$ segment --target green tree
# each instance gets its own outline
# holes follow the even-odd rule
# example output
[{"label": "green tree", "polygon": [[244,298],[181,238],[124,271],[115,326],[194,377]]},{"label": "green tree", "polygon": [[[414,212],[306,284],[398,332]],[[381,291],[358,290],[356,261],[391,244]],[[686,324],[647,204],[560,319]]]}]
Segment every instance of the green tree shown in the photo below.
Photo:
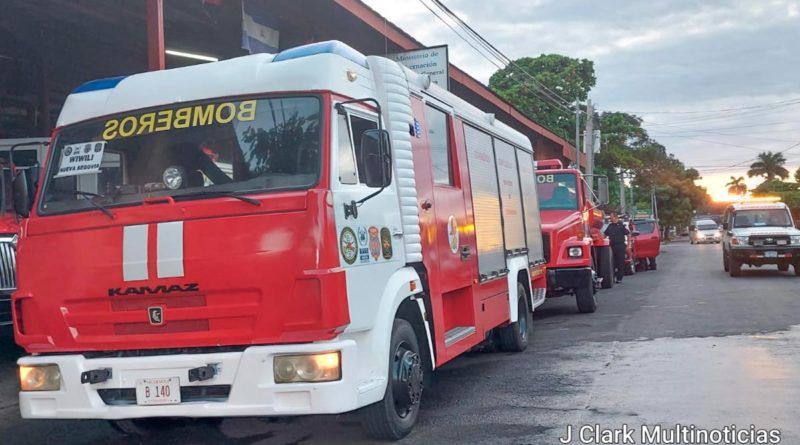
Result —
[{"label": "green tree", "polygon": [[798,168],[798,169],[794,174],[794,178],[795,182],[800,184],[800,168]]},{"label": "green tree", "polygon": [[782,153],[775,153],[768,151],[762,152],[757,156],[757,161],[751,164],[750,168],[747,173],[749,177],[762,176],[766,177],[767,182],[773,181],[777,177],[784,179],[790,176],[788,170],[784,167],[786,160]]},{"label": "green tree", "polygon": [[[492,90],[538,123],[548,128],[568,140],[574,143],[575,112],[553,103],[562,101],[555,94],[567,101],[573,101],[577,98],[581,102],[586,100],[589,92],[596,82],[593,62],[586,59],[575,59],[555,54],[544,54],[537,57],[524,57],[516,60],[511,64],[493,74],[489,81],[489,86]],[[550,92],[544,90],[541,85],[545,86]]]},{"label": "green tree", "polygon": [[728,193],[731,195],[735,195],[742,196],[746,195],[748,189],[746,184],[744,182],[745,180],[743,176],[735,177],[731,175],[731,181],[725,184],[728,188]]}]

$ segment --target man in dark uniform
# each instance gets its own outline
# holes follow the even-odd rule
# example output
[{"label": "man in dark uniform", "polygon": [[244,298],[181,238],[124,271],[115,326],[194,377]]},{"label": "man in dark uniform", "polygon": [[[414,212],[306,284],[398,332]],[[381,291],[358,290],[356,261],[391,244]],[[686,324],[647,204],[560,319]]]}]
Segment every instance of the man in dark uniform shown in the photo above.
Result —
[{"label": "man in dark uniform", "polygon": [[621,283],[624,275],[624,264],[627,246],[626,241],[626,237],[630,232],[619,219],[617,212],[612,212],[610,219],[610,223],[603,233],[609,238],[613,254],[613,260],[615,271],[616,283]]}]

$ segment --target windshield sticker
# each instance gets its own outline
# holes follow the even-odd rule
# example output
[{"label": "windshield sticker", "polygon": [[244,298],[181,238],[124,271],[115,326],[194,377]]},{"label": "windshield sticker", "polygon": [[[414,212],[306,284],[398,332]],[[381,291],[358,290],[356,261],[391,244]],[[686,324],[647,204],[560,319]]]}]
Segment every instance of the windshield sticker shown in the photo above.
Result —
[{"label": "windshield sticker", "polygon": [[382,252],[383,258],[387,260],[391,259],[393,254],[391,236],[390,232],[388,228],[385,227],[380,230],[380,235],[382,247]]},{"label": "windshield sticker", "polygon": [[106,142],[104,141],[95,141],[66,145],[61,152],[61,158],[56,178],[96,173],[99,172]]},{"label": "windshield sticker", "polygon": [[239,122],[256,120],[257,99],[238,102],[224,102],[169,109],[153,112],[111,119],[105,122],[104,129],[102,136],[106,141],[159,132],[210,125],[231,123],[236,118]]},{"label": "windshield sticker", "polygon": [[358,242],[354,231],[348,227],[342,229],[340,236],[340,250],[343,258],[346,263],[351,265],[355,263],[358,250]]}]

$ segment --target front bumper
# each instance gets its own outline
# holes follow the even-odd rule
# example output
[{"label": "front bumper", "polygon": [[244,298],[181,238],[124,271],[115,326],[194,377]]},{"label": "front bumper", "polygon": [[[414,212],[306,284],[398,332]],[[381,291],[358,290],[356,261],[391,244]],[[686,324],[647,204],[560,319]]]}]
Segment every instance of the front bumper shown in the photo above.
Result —
[{"label": "front bumper", "polygon": [[547,276],[548,288],[553,289],[563,288],[564,289],[572,289],[590,286],[592,282],[592,270],[586,266],[579,268],[559,268],[555,269],[551,268],[547,268]]},{"label": "front bumper", "polygon": [[[23,418],[66,418],[117,419],[151,417],[205,417],[290,415],[342,413],[359,408],[359,389],[357,385],[357,345],[352,339],[320,343],[250,347],[240,352],[231,352],[116,358],[87,358],[82,355],[48,355],[23,357],[17,363],[21,365],[46,364],[59,364],[62,378],[60,391],[20,392],[20,410]],[[98,391],[135,388],[137,378],[179,377],[181,389],[202,386],[230,387],[227,397],[217,397],[206,400],[197,399],[173,405],[138,406],[134,402],[127,404],[106,404]],[[342,379],[335,382],[275,384],[273,374],[273,359],[274,355],[317,353],[341,350]],[[188,369],[217,363],[218,374],[206,381],[188,382]],[[109,368],[113,371],[110,380],[97,384],[81,383],[81,372],[104,368]],[[202,389],[194,388],[194,393],[203,393]]]},{"label": "front bumper", "polygon": [[[794,264],[800,262],[800,247],[770,246],[759,247],[749,246],[744,246],[740,247],[732,247],[730,253],[731,257],[741,262],[752,264]],[[774,252],[775,257],[767,252]]]}]

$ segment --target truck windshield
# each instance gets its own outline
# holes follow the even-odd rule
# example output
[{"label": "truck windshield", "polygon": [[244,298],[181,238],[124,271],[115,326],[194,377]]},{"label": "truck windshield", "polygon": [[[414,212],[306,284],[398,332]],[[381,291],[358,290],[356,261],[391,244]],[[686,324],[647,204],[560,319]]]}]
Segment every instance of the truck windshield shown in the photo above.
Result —
[{"label": "truck windshield", "polygon": [[39,210],[43,214],[97,209],[97,203],[105,207],[138,204],[147,198],[167,196],[197,198],[225,193],[305,189],[317,183],[321,168],[320,100],[316,97],[282,97],[194,103],[122,114],[64,128],[58,135],[50,159]]},{"label": "truck windshield", "polygon": [[576,178],[574,174],[568,173],[558,173],[554,174],[546,173],[537,174],[537,190],[540,202],[539,208],[543,210],[574,210],[578,208]]},{"label": "truck windshield", "polygon": [[741,210],[737,211],[734,217],[734,228],[758,227],[762,226],[781,227],[788,227],[792,226],[790,215],[785,209],[751,209],[747,210]]}]

